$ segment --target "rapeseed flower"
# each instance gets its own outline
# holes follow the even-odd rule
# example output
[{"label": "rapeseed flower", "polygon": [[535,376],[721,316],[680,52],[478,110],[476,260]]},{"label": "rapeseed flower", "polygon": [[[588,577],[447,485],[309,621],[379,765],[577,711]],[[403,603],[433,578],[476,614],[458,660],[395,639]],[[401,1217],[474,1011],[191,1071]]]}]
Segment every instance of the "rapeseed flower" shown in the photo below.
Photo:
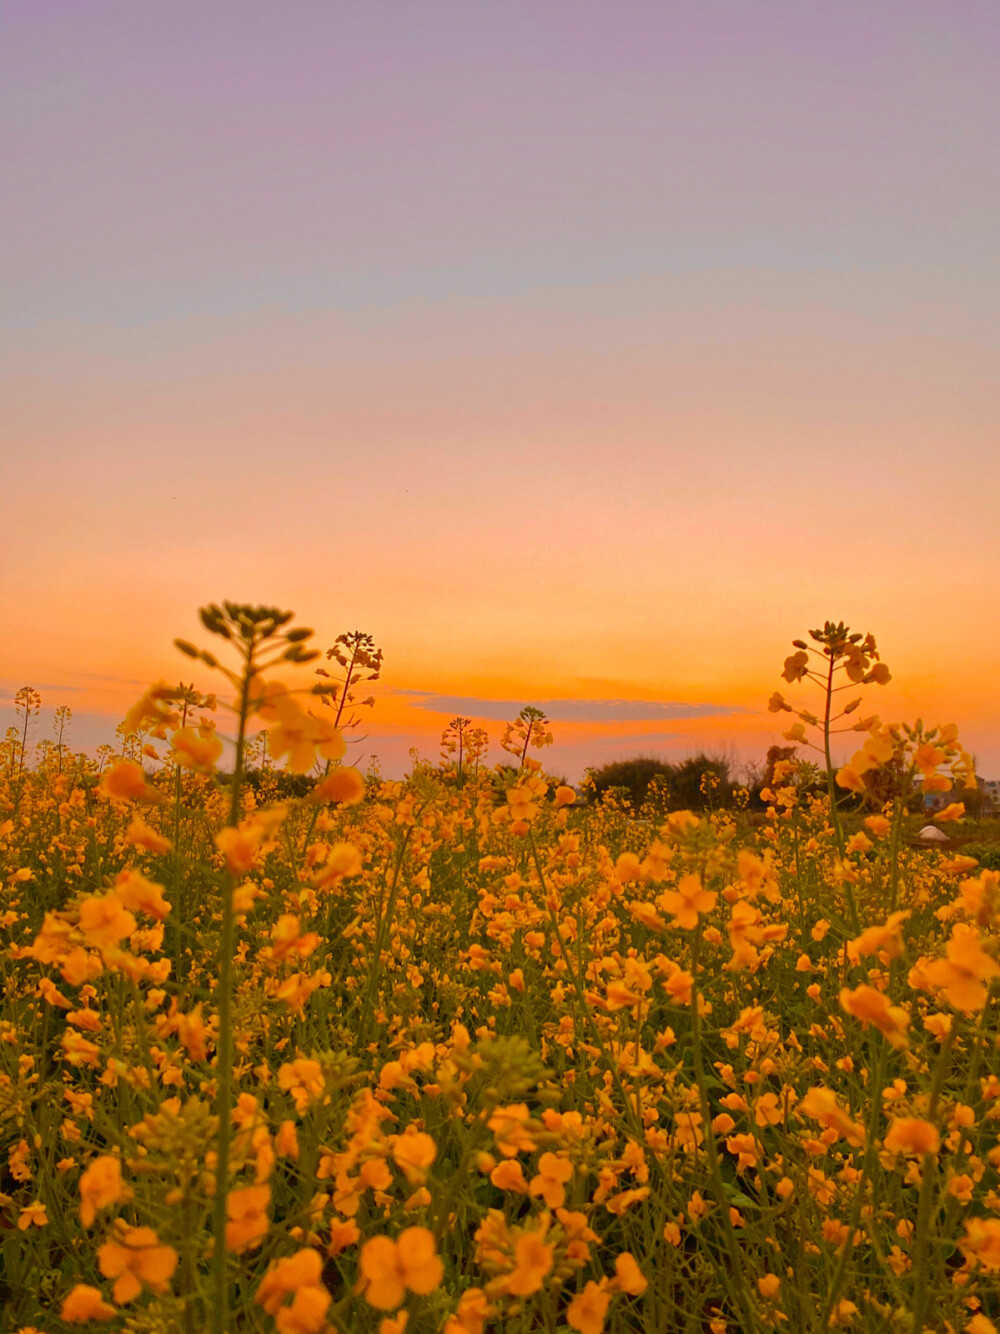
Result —
[{"label": "rapeseed flower", "polygon": [[[332,1299],[321,1279],[323,1262],[317,1251],[305,1247],[293,1256],[272,1261],[256,1293],[255,1301],[273,1316],[280,1334],[316,1334],[326,1328],[325,1316]],[[291,1295],[292,1301],[286,1304],[286,1298]]]},{"label": "rapeseed flower", "polygon": [[30,1226],[43,1227],[49,1222],[45,1205],[36,1200],[20,1209],[17,1226],[19,1230],[26,1231]]},{"label": "rapeseed flower", "polygon": [[60,1310],[60,1318],[68,1323],[84,1323],[94,1320],[111,1320],[117,1313],[116,1308],[104,1301],[99,1289],[83,1284],[77,1284],[63,1300]]},{"label": "rapeseed flower", "polygon": [[540,1231],[526,1232],[519,1236],[514,1247],[514,1270],[504,1279],[504,1288],[510,1295],[529,1296],[542,1288],[544,1280],[553,1268],[555,1247],[544,1240],[546,1229]]},{"label": "rapeseed flower", "polygon": [[372,1238],[362,1246],[359,1263],[363,1293],[367,1302],[376,1309],[390,1311],[401,1305],[408,1290],[424,1296],[439,1286],[444,1275],[443,1264],[437,1255],[433,1234],[426,1228],[416,1226],[405,1229],[395,1242],[384,1236]]},{"label": "rapeseed flower", "polygon": [[98,949],[105,949],[116,945],[124,937],[132,933],[136,927],[136,919],[125,907],[118,895],[113,891],[106,894],[88,896],[81,900],[79,906],[79,927],[88,945]]},{"label": "rapeseed flower", "polygon": [[210,774],[214,772],[216,764],[223,752],[223,743],[212,728],[188,726],[174,732],[170,740],[173,760],[177,765],[201,774]]},{"label": "rapeseed flower", "polygon": [[920,1118],[912,1117],[902,1117],[894,1120],[884,1139],[884,1148],[888,1153],[910,1156],[922,1156],[926,1154],[937,1154],[941,1144],[940,1135],[937,1129],[932,1123]]},{"label": "rapeseed flower", "polygon": [[113,891],[120,904],[131,912],[142,912],[158,921],[163,921],[171,911],[171,906],[163,897],[165,890],[164,886],[148,879],[136,870],[123,870],[116,878]]},{"label": "rapeseed flower", "polygon": [[231,1189],[226,1197],[226,1213],[227,1219],[225,1237],[227,1249],[237,1254],[241,1254],[260,1245],[270,1226],[267,1210],[271,1200],[271,1189],[266,1183]]},{"label": "rapeseed flower", "polygon": [[989,1272],[1000,1271],[1000,1218],[969,1217],[966,1221],[966,1231],[959,1243],[968,1264],[972,1262]]},{"label": "rapeseed flower", "polygon": [[908,1045],[907,1032],[910,1022],[909,1015],[901,1007],[893,1005],[885,994],[868,985],[861,985],[852,990],[845,988],[840,992],[840,1004],[845,1011],[860,1020],[863,1026],[871,1024],[878,1028],[893,1047],[902,1048]]},{"label": "rapeseed flower", "polygon": [[94,1159],[82,1173],[79,1183],[80,1202],[79,1215],[85,1228],[92,1226],[98,1212],[113,1204],[125,1202],[131,1198],[131,1191],[122,1180],[120,1160],[116,1157],[105,1155]]},{"label": "rapeseed flower", "polygon": [[566,1323],[581,1334],[601,1334],[607,1310],[610,1304],[610,1293],[607,1288],[605,1280],[600,1282],[588,1281],[583,1290],[572,1301],[566,1311]]},{"label": "rapeseed flower", "polygon": [[717,898],[717,894],[704,888],[701,877],[698,873],[689,873],[680,878],[676,890],[666,890],[661,893],[657,901],[664,911],[672,915],[677,926],[686,930],[692,930],[698,925],[699,915],[709,912],[714,908]]},{"label": "rapeseed flower", "polygon": [[322,1096],[325,1088],[325,1079],[322,1068],[318,1061],[310,1058],[299,1058],[281,1065],[278,1074],[279,1087],[291,1093],[296,1109],[300,1115],[305,1112],[312,1103]]},{"label": "rapeseed flower", "polygon": [[163,799],[161,794],[146,781],[146,777],[141,765],[133,761],[123,760],[104,772],[100,781],[100,789],[104,795],[115,801],[126,801],[157,802]]},{"label": "rapeseed flower", "polygon": [[123,1224],[117,1231],[117,1239],[110,1239],[100,1246],[97,1253],[99,1268],[104,1276],[115,1280],[112,1292],[113,1300],[120,1305],[127,1304],[140,1294],[144,1285],[159,1293],[165,1293],[178,1262],[178,1254],[172,1247],[161,1244],[154,1230],[148,1227],[131,1227]]},{"label": "rapeseed flower", "polygon": [[617,1284],[620,1290],[630,1295],[637,1296],[642,1294],[648,1288],[648,1281],[641,1271],[633,1255],[629,1252],[624,1252],[616,1257],[615,1266]]},{"label": "rapeseed flower", "polygon": [[925,986],[942,992],[954,1009],[969,1013],[981,1010],[985,1004],[990,982],[1000,976],[1000,963],[984,950],[979,933],[971,926],[961,923],[955,925],[946,947],[946,958],[920,962],[915,980],[910,984]]},{"label": "rapeseed flower", "polygon": [[538,1173],[531,1180],[529,1189],[532,1195],[541,1195],[549,1209],[556,1209],[564,1204],[566,1195],[565,1184],[573,1177],[573,1166],[567,1159],[548,1152],[542,1154],[538,1164]]},{"label": "rapeseed flower", "polygon": [[352,806],[358,804],[364,800],[366,788],[364,779],[358,770],[352,766],[335,770],[318,783],[312,793],[312,800],[319,803],[331,802],[346,806]]}]

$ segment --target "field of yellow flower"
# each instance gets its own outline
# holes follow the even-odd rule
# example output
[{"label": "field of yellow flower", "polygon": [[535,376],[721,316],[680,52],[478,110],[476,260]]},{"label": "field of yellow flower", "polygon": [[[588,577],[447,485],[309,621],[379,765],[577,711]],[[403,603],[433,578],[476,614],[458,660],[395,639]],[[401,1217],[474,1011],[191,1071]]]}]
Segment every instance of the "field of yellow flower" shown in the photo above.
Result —
[{"label": "field of yellow flower", "polygon": [[[96,761],[52,747],[32,764],[8,742],[0,794],[0,952],[4,985],[0,1032],[0,1329],[57,1334],[81,1328],[172,1334],[263,1332],[723,1334],[786,1329],[995,1334],[1000,1317],[1000,875],[963,854],[913,847],[912,785],[956,793],[940,815],[954,829],[973,770],[953,728],[901,727],[855,716],[865,689],[889,679],[872,640],[828,623],[784,663],[787,683],[819,692],[815,710],[772,696],[771,710],[795,714],[789,740],[815,746],[822,763],[779,762],[762,813],[674,811],[652,823],[614,801],[587,803],[547,775],[530,748],[548,740],[543,721],[526,717],[507,745],[519,765],[487,769],[482,738],[454,730],[442,765],[418,764],[405,782],[367,781],[343,762],[345,704],[379,662],[356,641],[339,680],[303,670],[314,655],[285,612],[226,604],[202,613],[213,649],[180,643],[181,652],[221,672],[219,701],[186,688],[152,687],[125,720],[132,748]],[[829,743],[835,729],[856,731],[860,749],[836,771]]]}]

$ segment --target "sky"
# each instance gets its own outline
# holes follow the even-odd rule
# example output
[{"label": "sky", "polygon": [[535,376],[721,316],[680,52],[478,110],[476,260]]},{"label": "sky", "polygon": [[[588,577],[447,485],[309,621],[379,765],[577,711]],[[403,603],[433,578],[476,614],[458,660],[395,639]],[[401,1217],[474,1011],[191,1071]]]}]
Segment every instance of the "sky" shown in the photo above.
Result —
[{"label": "sky", "polygon": [[0,729],[19,685],[37,685],[47,711],[70,704],[75,747],[97,746],[151,679],[191,679],[173,637],[203,641],[196,608],[223,598],[289,607],[326,648],[341,631],[366,630],[385,651],[376,702],[353,754],[402,773],[411,747],[432,758],[453,711],[480,719],[494,738],[524,703],[545,705],[557,739],[545,760],[562,775],[639,752],[673,760],[702,747],[752,761],[780,739],[783,721],[765,710],[792,640],[829,618],[874,634],[894,679],[871,704],[886,720],[956,721],[984,776],[1000,777],[1000,523],[1000,136],[1000,10],[993,0],[648,0],[394,0],[364,4],[334,0],[4,0],[0,7]]}]

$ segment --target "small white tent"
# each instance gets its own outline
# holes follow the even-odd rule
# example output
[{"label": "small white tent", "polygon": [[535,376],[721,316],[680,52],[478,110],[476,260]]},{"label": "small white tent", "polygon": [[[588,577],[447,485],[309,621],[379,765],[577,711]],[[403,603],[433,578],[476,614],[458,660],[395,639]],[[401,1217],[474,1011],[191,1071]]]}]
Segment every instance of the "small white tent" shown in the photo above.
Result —
[{"label": "small white tent", "polygon": [[949,842],[948,835],[936,826],[931,825],[927,825],[920,830],[917,836],[919,840],[929,842]]}]

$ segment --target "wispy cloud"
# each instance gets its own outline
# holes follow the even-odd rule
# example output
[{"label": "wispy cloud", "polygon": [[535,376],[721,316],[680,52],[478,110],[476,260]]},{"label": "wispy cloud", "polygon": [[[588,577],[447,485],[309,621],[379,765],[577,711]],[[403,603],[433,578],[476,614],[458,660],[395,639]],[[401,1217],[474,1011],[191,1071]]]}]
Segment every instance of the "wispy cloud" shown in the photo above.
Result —
[{"label": "wispy cloud", "polygon": [[93,673],[77,672],[77,683],[20,681],[9,678],[0,678],[0,700],[12,700],[15,692],[27,683],[45,694],[63,694],[98,691],[102,689],[117,690],[123,687],[133,687],[144,690],[148,683],[139,679]]},{"label": "wispy cloud", "polygon": [[[677,720],[731,715],[746,712],[742,706],[707,703],[698,704],[674,701],[653,701],[610,699],[558,699],[530,701],[554,721],[601,723]],[[478,719],[511,721],[525,704],[524,700],[499,700],[438,694],[433,692],[401,690],[395,693],[411,700],[415,706],[435,713],[462,714]]]}]

